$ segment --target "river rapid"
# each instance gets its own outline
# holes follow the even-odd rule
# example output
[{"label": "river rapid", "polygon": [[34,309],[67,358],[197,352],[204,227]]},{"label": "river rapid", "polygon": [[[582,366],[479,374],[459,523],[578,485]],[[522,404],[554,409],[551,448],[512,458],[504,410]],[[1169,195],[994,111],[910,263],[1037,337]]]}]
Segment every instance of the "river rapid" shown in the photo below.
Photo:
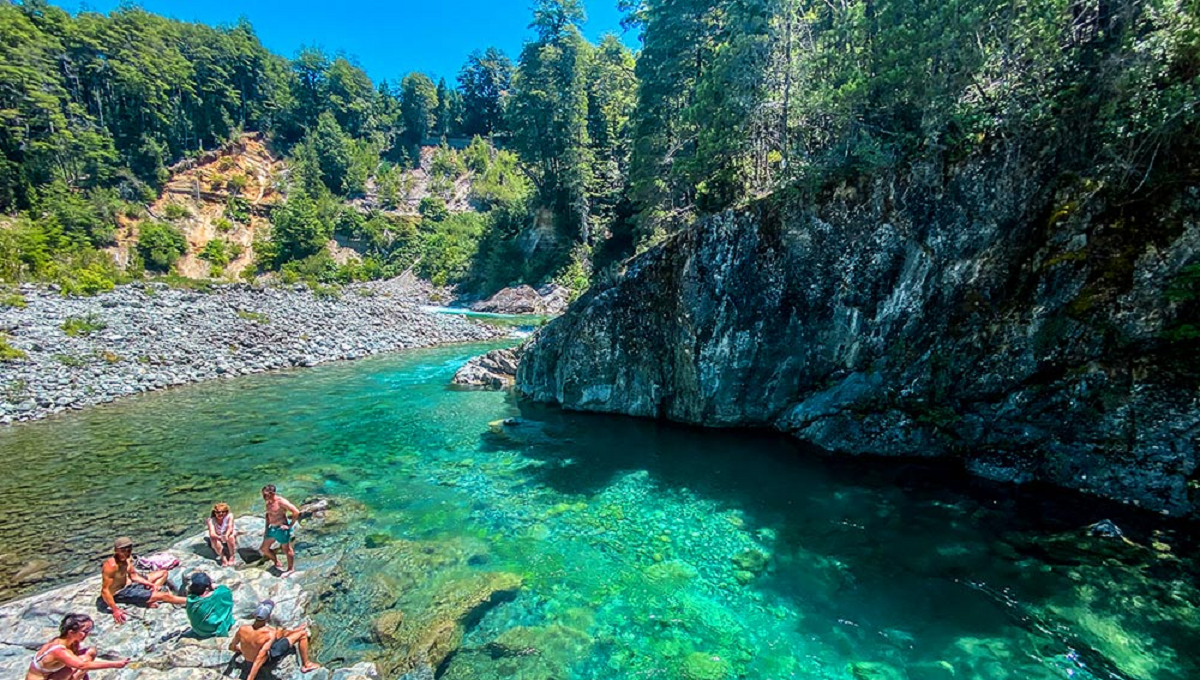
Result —
[{"label": "river rapid", "polygon": [[[187,386],[0,430],[0,515],[0,600],[9,600],[94,573],[116,534],[131,534],[141,545],[165,545],[199,530],[212,502],[228,501],[237,513],[261,512],[258,488],[269,482],[294,501],[320,495],[356,509],[347,531],[371,546],[345,564],[336,598],[313,612],[322,643],[318,657],[346,664],[380,652],[371,631],[372,607],[394,568],[383,548],[392,542],[471,547],[468,569],[510,572],[522,580],[517,596],[492,605],[467,631],[461,647],[440,670],[443,678],[828,678],[874,680],[1073,678],[1171,680],[1200,677],[1195,548],[1187,528],[1069,494],[984,485],[934,463],[829,459],[784,437],[739,431],[706,431],[626,418],[569,413],[521,404],[505,393],[448,389],[454,370],[489,344],[437,348]],[[1130,542],[1088,536],[1082,527],[1107,517],[1124,529]],[[307,541],[301,532],[298,554],[302,569]],[[444,577],[431,562],[428,579]]]}]

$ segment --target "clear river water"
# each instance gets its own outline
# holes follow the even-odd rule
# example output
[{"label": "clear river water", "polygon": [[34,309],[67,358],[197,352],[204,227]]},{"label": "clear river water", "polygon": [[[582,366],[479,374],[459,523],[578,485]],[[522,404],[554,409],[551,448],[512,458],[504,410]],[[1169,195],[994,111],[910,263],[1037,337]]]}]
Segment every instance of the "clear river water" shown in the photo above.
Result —
[{"label": "clear river water", "polygon": [[[831,459],[771,433],[701,430],[627,418],[573,413],[518,403],[510,394],[447,388],[452,372],[488,345],[440,348],[189,386],[0,431],[0,601],[94,574],[114,535],[131,534],[143,544],[165,545],[199,530],[212,501],[227,500],[238,513],[261,512],[260,486],[274,482],[292,500],[325,495],[360,509],[348,531],[378,544],[391,540],[475,546],[487,555],[469,568],[516,573],[524,582],[518,595],[489,609],[466,633],[462,651],[442,669],[445,678],[614,679],[620,678],[917,680],[1075,678],[1157,680],[1200,679],[1200,631],[1194,538],[1187,529],[1058,492],[1031,492],[985,485],[928,462]],[[328,631],[317,657],[349,662],[374,653],[369,612],[345,604],[318,612],[315,625]],[[356,582],[378,589],[387,560],[348,561],[346,601],[355,602]],[[1107,517],[1124,527],[1131,542],[1090,537],[1080,528]],[[495,640],[527,641],[529,655],[497,655]]]}]

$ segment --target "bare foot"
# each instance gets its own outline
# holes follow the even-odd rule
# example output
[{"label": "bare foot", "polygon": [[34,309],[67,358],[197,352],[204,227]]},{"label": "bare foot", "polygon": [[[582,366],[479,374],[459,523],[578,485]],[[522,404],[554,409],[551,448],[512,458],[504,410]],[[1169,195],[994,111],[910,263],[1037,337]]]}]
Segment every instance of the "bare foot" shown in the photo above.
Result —
[{"label": "bare foot", "polygon": [[146,605],[147,608],[153,609],[158,608],[159,604],[159,602],[151,602]]},{"label": "bare foot", "polygon": [[279,574],[280,578],[285,578],[290,576],[294,574],[296,572],[292,569],[287,569],[289,570],[283,571]]},{"label": "bare foot", "polygon": [[310,662],[310,663],[302,667],[301,672],[305,673],[322,668],[319,664],[314,663]]}]

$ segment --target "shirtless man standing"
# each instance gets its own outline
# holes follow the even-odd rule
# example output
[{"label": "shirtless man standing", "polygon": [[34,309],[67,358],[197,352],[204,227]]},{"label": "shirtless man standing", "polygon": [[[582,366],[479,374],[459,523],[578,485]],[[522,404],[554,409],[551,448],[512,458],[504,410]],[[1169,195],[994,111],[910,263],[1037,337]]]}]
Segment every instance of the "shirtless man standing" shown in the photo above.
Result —
[{"label": "shirtless man standing", "polygon": [[[262,496],[266,505],[266,528],[260,550],[261,554],[272,561],[276,569],[280,571],[280,575],[286,577],[294,572],[294,559],[293,532],[299,517],[299,509],[285,498],[277,495],[275,485],[271,484],[262,487]],[[283,549],[287,559],[287,570],[283,571],[277,556],[271,548],[272,543],[278,543]]]},{"label": "shirtless man standing", "polygon": [[240,626],[230,643],[229,648],[236,655],[240,653],[245,661],[252,664],[245,680],[254,680],[263,666],[272,664],[287,655],[294,646],[299,652],[302,666],[301,671],[305,673],[320,668],[318,664],[311,662],[308,656],[308,639],[309,635],[306,625],[290,630],[266,625],[275,604],[270,600],[265,600],[259,604],[254,613],[255,618],[253,624]]},{"label": "shirtless man standing", "polygon": [[101,598],[108,605],[117,624],[123,624],[127,617],[125,612],[117,606],[117,602],[146,606],[150,608],[156,608],[159,602],[182,605],[187,599],[159,589],[167,579],[168,574],[166,570],[154,571],[144,577],[138,573],[131,559],[133,547],[133,541],[127,537],[119,537],[114,543],[114,554],[102,564],[102,587]]}]

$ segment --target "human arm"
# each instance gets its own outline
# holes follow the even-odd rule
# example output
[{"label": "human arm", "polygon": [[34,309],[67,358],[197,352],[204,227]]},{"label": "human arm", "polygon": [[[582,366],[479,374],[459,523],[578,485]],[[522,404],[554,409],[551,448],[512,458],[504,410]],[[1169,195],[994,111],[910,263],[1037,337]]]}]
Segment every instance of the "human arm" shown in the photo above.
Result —
[{"label": "human arm", "polygon": [[229,650],[234,653],[235,657],[241,653],[240,648],[241,629],[239,628],[232,638],[228,647]]},{"label": "human arm", "polygon": [[275,640],[275,636],[273,633],[270,639],[261,646],[248,674],[245,680],[255,680],[257,674],[267,659],[271,647]]},{"label": "human arm", "polygon": [[218,532],[216,524],[213,518],[209,517],[206,521],[206,528],[208,536],[213,539],[218,539],[222,537]]},{"label": "human arm", "polygon": [[105,562],[102,568],[102,588],[101,597],[111,610],[114,620],[118,624],[125,623],[126,615],[117,605],[114,598],[114,581],[117,568],[114,562],[110,560]]},{"label": "human arm", "polygon": [[59,646],[46,656],[52,657],[71,669],[86,671],[104,669],[117,669],[124,668],[131,660],[126,658],[109,661],[91,659],[81,655],[77,655],[67,648]]},{"label": "human arm", "polygon": [[288,527],[295,527],[298,523],[300,512],[297,506],[292,503],[285,498],[280,497],[280,503],[285,512],[285,518],[290,513],[290,519],[288,519]]}]

